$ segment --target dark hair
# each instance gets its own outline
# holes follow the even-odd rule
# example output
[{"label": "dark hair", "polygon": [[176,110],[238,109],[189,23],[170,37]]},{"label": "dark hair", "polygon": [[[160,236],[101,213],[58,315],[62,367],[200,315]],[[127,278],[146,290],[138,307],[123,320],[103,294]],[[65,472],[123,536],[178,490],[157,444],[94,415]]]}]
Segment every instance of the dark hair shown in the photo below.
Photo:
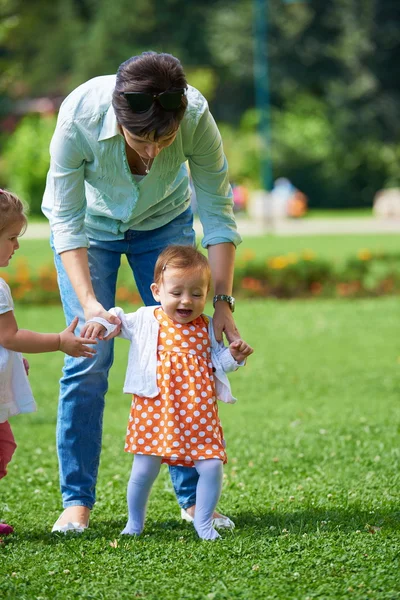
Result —
[{"label": "dark hair", "polygon": [[193,271],[205,272],[209,281],[211,278],[211,269],[207,257],[195,248],[187,245],[171,245],[162,251],[157,260],[154,272],[154,282],[160,284],[162,280],[164,271],[168,268],[181,269],[186,272]]},{"label": "dark hair", "polygon": [[27,209],[24,203],[13,193],[7,190],[0,189],[0,232],[13,223],[22,222],[21,236],[25,231],[27,226],[27,220],[26,215]]},{"label": "dark hair", "polygon": [[154,131],[154,140],[170,135],[178,129],[184,115],[187,105],[187,97],[183,96],[181,106],[175,111],[165,111],[157,101],[153,103],[150,109],[144,113],[134,113],[130,108],[128,102],[121,92],[140,92],[158,94],[165,91],[173,91],[187,87],[187,82],[180,60],[169,54],[149,51],[133,57],[121,64],[117,72],[116,83],[112,98],[112,103],[118,123],[131,133],[140,137],[147,137]]}]

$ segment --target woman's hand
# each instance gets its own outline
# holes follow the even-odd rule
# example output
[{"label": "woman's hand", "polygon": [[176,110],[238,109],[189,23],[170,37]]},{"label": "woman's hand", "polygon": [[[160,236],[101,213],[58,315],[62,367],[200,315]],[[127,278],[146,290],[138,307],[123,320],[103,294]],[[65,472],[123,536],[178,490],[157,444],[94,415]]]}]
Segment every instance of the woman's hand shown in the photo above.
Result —
[{"label": "woman's hand", "polygon": [[231,354],[237,363],[240,363],[246,360],[246,358],[254,352],[253,348],[242,339],[238,339],[229,345],[229,349]]},{"label": "woman's hand", "polygon": [[224,301],[218,301],[215,305],[213,320],[214,333],[217,341],[221,341],[224,333],[229,343],[231,343],[240,338],[240,334],[235,324],[232,312],[228,303]]},{"label": "woman's hand", "polygon": [[86,344],[92,345],[98,343],[94,340],[89,340],[82,337],[76,337],[74,332],[79,320],[76,316],[69,326],[64,331],[59,334],[59,350],[73,357],[92,357],[95,353],[95,349]]},{"label": "woman's hand", "polygon": [[121,325],[121,322],[119,318],[106,311],[100,303],[96,302],[85,308],[84,313],[86,322],[79,333],[84,338],[93,340],[97,338],[101,340],[110,340],[116,336],[117,336],[120,331],[120,327],[118,327],[108,336],[104,338],[105,329],[100,323],[88,323],[87,321],[95,317],[100,317],[115,325]]}]

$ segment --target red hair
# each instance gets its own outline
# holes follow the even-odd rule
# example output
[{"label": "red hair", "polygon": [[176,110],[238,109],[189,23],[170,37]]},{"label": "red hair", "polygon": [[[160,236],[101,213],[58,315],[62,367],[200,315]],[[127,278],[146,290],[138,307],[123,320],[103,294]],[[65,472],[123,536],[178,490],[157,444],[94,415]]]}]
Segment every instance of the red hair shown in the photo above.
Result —
[{"label": "red hair", "polygon": [[180,245],[170,245],[160,254],[155,265],[154,276],[154,282],[158,285],[162,282],[163,272],[168,268],[181,269],[185,271],[202,271],[206,273],[209,281],[211,280],[211,269],[207,258],[202,253],[192,246]]}]

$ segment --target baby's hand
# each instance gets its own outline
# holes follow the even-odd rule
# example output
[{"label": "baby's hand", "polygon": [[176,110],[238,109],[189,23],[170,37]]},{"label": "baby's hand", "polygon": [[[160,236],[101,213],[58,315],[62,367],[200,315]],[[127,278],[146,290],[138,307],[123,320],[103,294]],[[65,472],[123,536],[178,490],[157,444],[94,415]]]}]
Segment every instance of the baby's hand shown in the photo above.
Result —
[{"label": "baby's hand", "polygon": [[[121,330],[121,323],[117,324],[111,324],[113,328],[112,332],[107,334],[109,330],[106,326],[99,323],[99,318],[94,317],[92,321],[87,321],[81,331],[81,336],[83,331],[85,332],[84,334],[85,338],[90,339],[97,339],[107,341],[111,340],[119,334]],[[105,322],[106,322],[106,319],[100,319]]]},{"label": "baby's hand", "polygon": [[233,357],[238,363],[242,362],[250,355],[254,352],[253,348],[242,339],[237,339],[229,345],[230,352]]},{"label": "baby's hand", "polygon": [[98,323],[94,322],[86,322],[84,326],[85,333],[84,334],[86,339],[89,339],[93,340],[97,338],[100,340],[104,340],[104,335],[106,332],[106,328],[102,325]]},{"label": "baby's hand", "polygon": [[59,349],[70,356],[77,357],[91,357],[95,354],[95,350],[86,344],[92,345],[97,344],[97,341],[75,336],[74,331],[79,321],[78,317],[75,317],[69,326],[64,331],[59,334],[60,340],[60,344]]},{"label": "baby's hand", "polygon": [[[85,316],[86,322],[80,331],[80,335],[88,339],[99,339],[110,340],[120,333],[121,320],[118,317],[107,311],[99,304],[97,303],[96,308],[91,310],[85,310]],[[107,328],[108,325],[114,325],[115,329],[106,337],[104,337],[104,333],[109,330]]]}]

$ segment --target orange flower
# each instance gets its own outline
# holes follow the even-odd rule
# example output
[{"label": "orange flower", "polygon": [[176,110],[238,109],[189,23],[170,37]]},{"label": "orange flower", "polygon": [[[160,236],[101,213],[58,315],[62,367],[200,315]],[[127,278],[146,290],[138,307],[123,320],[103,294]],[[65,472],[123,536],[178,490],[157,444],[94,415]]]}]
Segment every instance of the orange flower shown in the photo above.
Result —
[{"label": "orange flower", "polygon": [[39,269],[39,273],[40,277],[52,279],[56,279],[56,273],[55,268],[51,265],[47,264],[49,265],[42,265]]},{"label": "orange flower", "polygon": [[250,277],[246,277],[242,279],[241,287],[244,289],[254,291],[262,291],[263,287],[261,282],[258,280],[254,278]]},{"label": "orange flower", "polygon": [[254,259],[256,257],[256,253],[253,250],[249,249],[245,249],[242,254],[241,258],[245,261],[249,261]]},{"label": "orange flower", "polygon": [[132,299],[132,291],[126,287],[125,286],[121,286],[117,288],[116,295],[116,299],[119,301],[131,301]]},{"label": "orange flower", "polygon": [[313,295],[319,295],[322,291],[323,287],[321,283],[319,282],[312,282],[310,286],[310,290]]},{"label": "orange flower", "polygon": [[21,283],[29,281],[30,277],[30,274],[27,262],[25,259],[20,259],[17,261],[16,276],[16,280]]},{"label": "orange flower", "polygon": [[284,269],[289,263],[288,259],[284,256],[278,256],[272,258],[267,261],[268,266],[273,269],[278,270]]}]

